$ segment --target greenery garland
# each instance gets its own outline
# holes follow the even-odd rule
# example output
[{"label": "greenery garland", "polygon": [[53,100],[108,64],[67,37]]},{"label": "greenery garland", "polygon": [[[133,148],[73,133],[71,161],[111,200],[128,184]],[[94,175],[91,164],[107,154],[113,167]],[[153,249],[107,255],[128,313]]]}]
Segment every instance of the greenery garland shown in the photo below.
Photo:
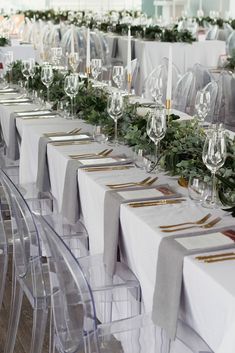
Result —
[{"label": "greenery garland", "polygon": [[[197,121],[193,119],[189,121],[178,121],[178,117],[173,115],[168,119],[166,136],[161,142],[162,166],[169,175],[182,177],[187,180],[192,176],[203,177],[206,181],[210,180],[210,173],[202,161],[202,152],[205,139],[206,136],[204,130],[199,127]],[[79,92],[75,98],[75,108],[77,116],[83,119],[88,123],[95,125],[103,125],[108,135],[113,137],[114,129],[113,121],[109,116],[106,109],[107,103],[108,93],[101,89],[94,88],[86,82],[80,86]],[[122,141],[132,147],[144,149],[147,153],[152,154],[154,151],[154,144],[148,137],[146,131],[147,119],[138,115],[139,104],[129,104],[128,99],[125,102],[125,113],[119,121],[119,136]],[[219,171],[217,176],[219,181],[219,193],[221,201],[225,204],[232,206],[231,213],[235,214],[235,178],[235,140],[227,138],[227,158],[224,166]],[[56,70],[54,70],[54,80],[50,90],[50,97],[54,102],[56,107],[59,101],[69,102],[69,98],[65,95],[63,87],[64,75]],[[40,92],[46,98],[46,89],[40,80],[41,67],[38,66],[33,81],[30,81],[30,89]],[[21,70],[21,62],[17,61],[13,65],[12,71],[13,75],[13,82],[18,83],[24,80]]]},{"label": "greenery garland", "polygon": [[4,47],[5,46],[10,45],[10,43],[9,39],[8,39],[5,37],[0,37],[0,47]]}]

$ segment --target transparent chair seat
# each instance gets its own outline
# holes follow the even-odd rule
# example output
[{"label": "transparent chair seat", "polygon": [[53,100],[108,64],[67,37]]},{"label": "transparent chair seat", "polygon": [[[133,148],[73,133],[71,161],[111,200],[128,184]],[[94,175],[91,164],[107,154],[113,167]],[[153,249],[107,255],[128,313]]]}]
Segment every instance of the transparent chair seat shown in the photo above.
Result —
[{"label": "transparent chair seat", "polygon": [[138,315],[127,319],[106,323],[98,323],[99,317],[95,314],[98,312],[93,292],[85,275],[78,261],[63,241],[43,219],[38,217],[42,224],[43,231],[42,238],[46,251],[50,277],[51,292],[54,293],[51,300],[53,313],[55,336],[54,343],[59,353],[77,352],[96,353],[116,352],[123,353],[212,353],[207,344],[189,327],[180,320],[178,324],[176,339],[172,341],[168,339],[166,333],[162,329],[155,326],[151,319],[151,314]]}]

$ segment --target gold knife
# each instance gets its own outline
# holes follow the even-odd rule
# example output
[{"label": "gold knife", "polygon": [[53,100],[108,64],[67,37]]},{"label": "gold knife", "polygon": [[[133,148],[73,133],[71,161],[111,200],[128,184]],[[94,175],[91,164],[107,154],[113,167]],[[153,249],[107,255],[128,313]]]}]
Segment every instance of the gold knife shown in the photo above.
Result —
[{"label": "gold knife", "polygon": [[154,206],[170,204],[176,204],[180,203],[184,201],[186,201],[186,199],[165,199],[163,200],[150,201],[144,202],[132,202],[128,204],[129,206],[134,208],[143,207]]},{"label": "gold knife", "polygon": [[131,166],[124,166],[108,167],[98,167],[84,168],[85,171],[88,172],[105,171],[120,170],[125,170],[136,167],[133,165]]},{"label": "gold knife", "polygon": [[221,257],[216,259],[212,259],[204,260],[205,263],[209,263],[220,262],[224,261],[235,260],[235,256],[229,256],[227,257]]},{"label": "gold knife", "polygon": [[235,252],[230,252],[226,253],[223,253],[210,255],[204,256],[198,256],[194,258],[198,260],[199,260],[199,261],[212,259],[215,258],[220,258],[226,256],[230,256],[235,255]]}]

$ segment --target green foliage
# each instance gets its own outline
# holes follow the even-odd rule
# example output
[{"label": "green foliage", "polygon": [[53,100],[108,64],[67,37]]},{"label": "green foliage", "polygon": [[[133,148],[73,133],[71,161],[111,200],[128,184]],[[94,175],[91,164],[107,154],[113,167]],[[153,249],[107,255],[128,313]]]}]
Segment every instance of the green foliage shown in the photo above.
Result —
[{"label": "green foliage", "polygon": [[10,41],[5,37],[0,37],[0,47],[4,47],[5,46],[10,45]]}]

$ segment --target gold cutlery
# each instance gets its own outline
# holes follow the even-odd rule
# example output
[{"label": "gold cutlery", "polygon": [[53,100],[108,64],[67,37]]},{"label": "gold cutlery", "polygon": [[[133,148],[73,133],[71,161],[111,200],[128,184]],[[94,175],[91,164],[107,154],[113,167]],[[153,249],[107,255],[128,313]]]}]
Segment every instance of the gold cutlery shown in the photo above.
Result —
[{"label": "gold cutlery", "polygon": [[166,199],[162,200],[151,201],[141,202],[132,202],[128,204],[131,207],[135,208],[155,206],[165,205],[172,204],[178,204],[184,201],[186,201],[186,199]]},{"label": "gold cutlery", "polygon": [[106,167],[94,167],[86,168],[82,169],[85,170],[87,172],[95,172],[110,171],[121,170],[125,170],[133,168],[135,168],[135,166],[133,165],[129,166],[122,166]]},{"label": "gold cutlery", "polygon": [[232,257],[221,257],[217,259],[214,259],[204,260],[205,263],[211,263],[220,262],[224,261],[235,260],[235,256],[230,256]]},{"label": "gold cutlery", "polygon": [[49,142],[51,145],[59,147],[60,146],[78,145],[81,145],[90,144],[93,142],[89,141],[63,141],[59,142],[55,141],[49,141]]},{"label": "gold cutlery", "polygon": [[171,225],[159,226],[159,228],[163,229],[176,227],[180,226],[193,224],[197,225],[197,224],[199,225],[205,223],[211,216],[210,212],[209,214],[206,215],[206,216],[199,220],[194,222],[193,221],[189,222],[182,223]]},{"label": "gold cutlery", "polygon": [[206,224],[200,225],[195,225],[188,227],[179,228],[175,229],[163,229],[162,232],[175,232],[189,229],[196,228],[202,228],[206,229],[211,228],[219,222],[222,220],[220,219],[222,218],[218,217]]},{"label": "gold cutlery", "polygon": [[82,154],[70,155],[68,156],[74,159],[84,158],[101,157],[105,157],[109,155],[111,152],[112,154],[113,149],[106,149],[98,153],[86,153]]},{"label": "gold cutlery", "polygon": [[230,256],[235,256],[235,252],[226,252],[228,253],[223,253],[210,255],[200,256],[195,257],[195,259],[199,260],[197,261],[208,260],[213,259]]},{"label": "gold cutlery", "polygon": [[148,181],[145,185],[150,186],[157,180],[158,180],[158,177],[157,177],[153,178],[153,179]]},{"label": "gold cutlery", "polygon": [[23,120],[38,120],[45,119],[54,118],[58,115],[46,115],[42,116],[36,116],[28,117],[27,115],[26,119],[24,116],[17,116],[17,118],[19,118]]},{"label": "gold cutlery", "polygon": [[62,136],[65,135],[65,136],[74,134],[78,134],[81,130],[82,129],[77,129],[77,128],[66,132],[60,131],[62,132],[53,132],[45,133],[44,135],[48,137],[58,136]]},{"label": "gold cutlery", "polygon": [[118,188],[132,186],[145,185],[151,178],[152,177],[147,177],[147,178],[139,182],[129,182],[125,183],[111,184],[110,184],[105,185],[111,188]]}]

